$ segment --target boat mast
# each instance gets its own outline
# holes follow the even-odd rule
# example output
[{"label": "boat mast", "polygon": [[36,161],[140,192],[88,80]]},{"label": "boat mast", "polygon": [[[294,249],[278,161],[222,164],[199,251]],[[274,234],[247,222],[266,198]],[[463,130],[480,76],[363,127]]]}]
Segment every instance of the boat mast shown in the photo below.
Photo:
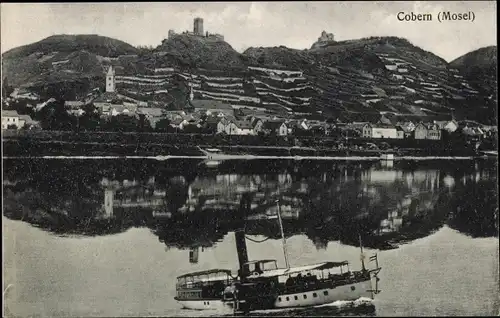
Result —
[{"label": "boat mast", "polygon": [[284,233],[282,221],[281,216],[281,212],[280,207],[279,200],[276,200],[278,211],[278,213],[277,214],[280,227],[280,229],[282,237],[282,245],[286,267],[288,269],[290,268],[288,258],[286,246],[286,241]]},{"label": "boat mast", "polygon": [[364,258],[363,247],[361,238],[361,234],[359,233],[358,232],[360,247],[361,251],[360,258],[362,266],[362,269],[363,271],[366,270],[364,262]]}]

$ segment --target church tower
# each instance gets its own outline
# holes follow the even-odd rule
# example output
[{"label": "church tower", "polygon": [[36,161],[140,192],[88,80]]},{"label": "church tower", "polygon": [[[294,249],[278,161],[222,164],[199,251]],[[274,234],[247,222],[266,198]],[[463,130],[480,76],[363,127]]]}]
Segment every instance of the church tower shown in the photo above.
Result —
[{"label": "church tower", "polygon": [[104,205],[105,216],[106,218],[110,218],[113,217],[114,203],[114,195],[115,191],[111,188],[106,188],[104,192],[105,192]]},{"label": "church tower", "polygon": [[115,72],[112,66],[110,66],[107,72],[106,77],[106,92],[115,92]]}]

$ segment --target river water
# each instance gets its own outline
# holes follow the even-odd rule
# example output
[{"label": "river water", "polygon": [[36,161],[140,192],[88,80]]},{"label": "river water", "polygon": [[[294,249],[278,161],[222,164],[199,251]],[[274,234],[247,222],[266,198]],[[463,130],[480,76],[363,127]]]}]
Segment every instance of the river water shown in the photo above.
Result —
[{"label": "river water", "polygon": [[315,308],[295,310],[258,312],[252,315],[296,316],[319,315],[404,316],[495,315],[499,313],[498,255],[497,178],[497,164],[492,161],[397,161],[393,163],[342,161],[230,161],[210,168],[200,161],[131,159],[96,160],[10,159],[3,162],[4,309],[7,315],[23,317],[158,316],[208,316],[220,313],[182,310],[175,300],[175,277],[188,272],[214,268],[237,269],[238,263],[234,238],[234,214],[238,213],[242,197],[251,197],[252,204],[246,223],[249,259],[276,259],[279,265],[284,266],[279,227],[275,219],[266,219],[277,212],[275,200],[279,198],[291,266],[296,266],[330,260],[348,260],[354,270],[360,268],[359,232],[367,255],[377,254],[381,268],[379,287],[381,291],[370,304],[338,302]]}]

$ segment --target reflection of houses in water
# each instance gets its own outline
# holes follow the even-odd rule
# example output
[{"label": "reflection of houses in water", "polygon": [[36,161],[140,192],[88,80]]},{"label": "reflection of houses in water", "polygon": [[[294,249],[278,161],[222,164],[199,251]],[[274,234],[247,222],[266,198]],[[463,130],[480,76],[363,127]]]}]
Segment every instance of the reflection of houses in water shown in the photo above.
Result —
[{"label": "reflection of houses in water", "polygon": [[378,230],[379,233],[385,233],[398,231],[403,225],[403,216],[408,216],[412,202],[412,198],[410,196],[406,196],[406,197],[399,201],[397,205],[396,209],[389,211],[386,219],[384,219],[380,222],[380,226]]},{"label": "reflection of houses in water", "polygon": [[371,183],[393,183],[399,180],[403,181],[409,189],[416,193],[423,190],[428,191],[435,191],[439,189],[440,185],[440,178],[438,170],[410,171],[405,171],[388,169],[373,168],[362,171],[361,176],[361,181]]},{"label": "reflection of houses in water", "polygon": [[119,208],[122,209],[147,208],[152,209],[153,216],[160,216],[165,213],[161,209],[164,205],[165,191],[157,190],[154,189],[155,180],[152,176],[147,182],[140,182],[136,180],[126,180],[122,181],[110,180],[103,178],[100,185],[104,188],[104,202],[103,206],[104,214],[104,218],[111,218],[115,216],[115,209]]},{"label": "reflection of houses in water", "polygon": [[[286,204],[280,205],[280,212],[282,219],[299,219],[301,207],[284,203]],[[267,219],[277,216],[278,210],[277,206],[268,207],[264,213],[253,214],[247,217],[248,220],[252,220]]]},{"label": "reflection of houses in water", "polygon": [[496,178],[496,171],[494,177],[491,172],[485,169],[479,169],[479,165],[476,161],[474,168],[475,171],[464,174],[460,179],[461,183],[465,186],[469,183],[473,184],[478,182],[482,180],[488,180],[492,178]]},{"label": "reflection of houses in water", "polygon": [[392,160],[383,160],[380,162],[381,166],[381,167],[386,168],[393,168],[394,164],[394,161]]},{"label": "reflection of houses in water", "polygon": [[436,204],[440,196],[439,191],[421,191],[423,192],[408,194],[402,199],[398,201],[395,208],[388,211],[387,218],[380,221],[380,227],[375,231],[379,234],[399,231],[404,224],[405,219],[411,222],[412,218],[419,218],[423,216],[426,217],[430,214],[433,214],[436,207]]},{"label": "reflection of houses in water", "polygon": [[424,190],[427,191],[437,191],[440,187],[440,175],[438,170],[425,170],[421,171],[416,171],[409,173],[406,179],[408,184],[412,189],[412,190],[416,192]]},{"label": "reflection of houses in water", "polygon": [[[214,178],[202,177],[197,177],[188,187],[188,197],[185,203],[178,211],[182,213],[195,211],[197,208],[202,209],[238,210],[243,193],[253,193],[257,200],[266,198],[279,190],[284,191],[291,187],[291,176],[288,174],[281,174],[276,176],[270,177],[255,175],[247,175],[227,174],[225,175],[219,175]],[[260,205],[254,201],[251,205],[252,210],[257,208]]]},{"label": "reflection of houses in water", "polygon": [[386,170],[373,168],[362,171],[361,176],[361,181],[367,182],[380,183],[389,183],[394,182],[398,179],[401,178],[403,174],[402,171],[392,170]]}]

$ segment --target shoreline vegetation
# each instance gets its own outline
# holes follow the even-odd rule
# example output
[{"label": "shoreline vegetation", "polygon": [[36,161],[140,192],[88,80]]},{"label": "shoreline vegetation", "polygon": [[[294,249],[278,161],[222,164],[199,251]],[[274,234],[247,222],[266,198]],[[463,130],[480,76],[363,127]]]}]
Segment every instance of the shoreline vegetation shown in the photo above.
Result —
[{"label": "shoreline vegetation", "polygon": [[[340,140],[336,138],[260,136],[226,136],[203,134],[134,133],[110,132],[85,132],[45,131],[13,131],[5,130],[2,137],[3,151],[3,157],[38,157],[42,156],[61,157],[158,157],[166,159],[170,157],[196,157],[202,160],[205,155],[200,149],[213,148],[220,149],[224,155],[237,155],[248,156],[248,159],[271,159],[267,157],[277,157],[285,159],[292,159],[297,156],[307,159],[334,157],[345,158],[355,157],[377,159],[381,154],[389,153],[400,159],[407,158],[463,159],[485,156],[481,151],[477,151],[473,145],[466,147],[462,146],[444,145],[439,141],[406,139],[402,140],[353,138],[348,140]],[[368,149],[367,144],[376,145]]]}]

